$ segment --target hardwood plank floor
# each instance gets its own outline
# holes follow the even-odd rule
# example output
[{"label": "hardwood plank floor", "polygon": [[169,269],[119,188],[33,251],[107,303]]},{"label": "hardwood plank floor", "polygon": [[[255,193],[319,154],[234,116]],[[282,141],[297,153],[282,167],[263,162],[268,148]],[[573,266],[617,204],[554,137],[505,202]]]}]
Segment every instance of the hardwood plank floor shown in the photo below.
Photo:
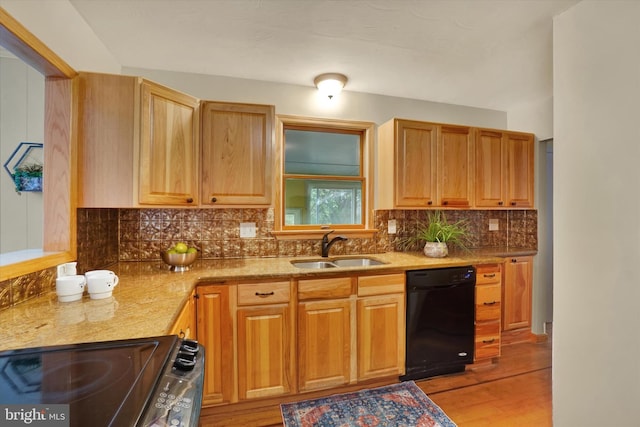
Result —
[{"label": "hardwood plank floor", "polygon": [[[497,364],[477,368],[458,374],[416,381],[417,385],[460,427],[505,426],[528,426],[543,427],[552,425],[551,372],[551,343],[547,342],[538,344],[530,343],[513,344],[502,348],[502,354]],[[279,405],[273,405],[267,408],[231,414],[223,418],[215,415],[215,408],[206,408],[202,410],[200,427],[221,426],[282,426]]]}]

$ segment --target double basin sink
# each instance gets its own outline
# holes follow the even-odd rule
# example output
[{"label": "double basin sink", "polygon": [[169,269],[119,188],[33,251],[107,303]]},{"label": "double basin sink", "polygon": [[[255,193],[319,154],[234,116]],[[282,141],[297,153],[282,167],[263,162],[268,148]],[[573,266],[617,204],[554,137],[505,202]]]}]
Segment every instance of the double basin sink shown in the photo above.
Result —
[{"label": "double basin sink", "polygon": [[355,257],[353,258],[341,258],[321,260],[291,261],[292,265],[299,268],[316,269],[336,268],[345,267],[365,267],[383,265],[387,263],[368,257]]}]

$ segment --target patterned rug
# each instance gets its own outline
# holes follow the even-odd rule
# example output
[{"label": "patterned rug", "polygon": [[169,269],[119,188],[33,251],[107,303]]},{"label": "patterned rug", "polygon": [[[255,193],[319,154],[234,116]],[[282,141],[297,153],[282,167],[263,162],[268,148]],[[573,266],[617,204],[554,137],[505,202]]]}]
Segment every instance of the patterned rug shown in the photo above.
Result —
[{"label": "patterned rug", "polygon": [[412,381],[408,381],[383,387],[344,394],[335,395],[324,398],[281,404],[281,411],[285,427],[310,427],[314,426],[323,427],[375,426],[404,427],[456,427],[455,423]]}]

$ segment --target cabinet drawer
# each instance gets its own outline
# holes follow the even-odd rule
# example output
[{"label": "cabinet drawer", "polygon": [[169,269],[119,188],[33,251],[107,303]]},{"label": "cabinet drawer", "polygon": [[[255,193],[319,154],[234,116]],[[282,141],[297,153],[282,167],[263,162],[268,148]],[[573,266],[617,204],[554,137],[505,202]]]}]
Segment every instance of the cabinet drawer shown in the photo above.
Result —
[{"label": "cabinet drawer", "polygon": [[268,304],[285,303],[290,301],[290,285],[289,281],[281,281],[283,282],[263,283],[252,283],[240,284],[237,286],[238,300],[238,305],[257,305]]},{"label": "cabinet drawer", "polygon": [[499,283],[501,280],[501,266],[498,264],[488,264],[484,265],[480,265],[476,266],[476,285],[482,285],[486,284]]},{"label": "cabinet drawer", "polygon": [[403,293],[405,289],[405,274],[400,273],[398,274],[392,274],[369,276],[364,276],[358,277],[358,285],[357,292],[358,296],[362,296],[379,295],[395,293]]},{"label": "cabinet drawer", "polygon": [[333,278],[311,279],[299,280],[298,285],[298,299],[301,300],[349,297],[352,293],[352,277],[335,277]]},{"label": "cabinet drawer", "polygon": [[500,355],[500,321],[495,321],[493,322],[484,322],[476,324],[475,349],[475,355],[476,359],[491,357],[496,357]]},{"label": "cabinet drawer", "polygon": [[495,320],[500,318],[501,314],[501,286],[499,283],[494,285],[486,285],[476,286],[476,321],[489,320]]}]

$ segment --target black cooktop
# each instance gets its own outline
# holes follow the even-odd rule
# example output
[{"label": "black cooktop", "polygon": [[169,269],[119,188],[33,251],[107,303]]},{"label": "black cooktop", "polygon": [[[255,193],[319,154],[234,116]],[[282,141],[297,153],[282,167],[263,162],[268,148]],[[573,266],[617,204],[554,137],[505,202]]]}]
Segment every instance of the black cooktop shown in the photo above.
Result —
[{"label": "black cooktop", "polygon": [[150,338],[43,347],[0,352],[0,404],[69,404],[70,425],[82,425],[80,420],[91,420],[91,426],[134,425],[140,417],[166,364],[178,340],[177,336],[161,336]]}]

